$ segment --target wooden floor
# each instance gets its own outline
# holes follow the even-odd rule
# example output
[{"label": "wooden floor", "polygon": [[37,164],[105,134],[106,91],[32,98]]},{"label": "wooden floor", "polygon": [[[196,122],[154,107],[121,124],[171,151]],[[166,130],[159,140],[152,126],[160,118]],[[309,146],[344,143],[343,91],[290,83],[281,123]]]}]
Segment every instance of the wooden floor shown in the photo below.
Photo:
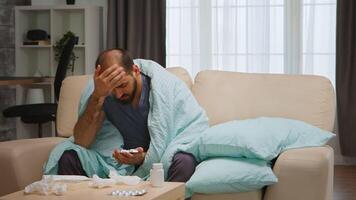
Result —
[{"label": "wooden floor", "polygon": [[334,177],[334,200],[356,200],[356,166],[335,166]]}]

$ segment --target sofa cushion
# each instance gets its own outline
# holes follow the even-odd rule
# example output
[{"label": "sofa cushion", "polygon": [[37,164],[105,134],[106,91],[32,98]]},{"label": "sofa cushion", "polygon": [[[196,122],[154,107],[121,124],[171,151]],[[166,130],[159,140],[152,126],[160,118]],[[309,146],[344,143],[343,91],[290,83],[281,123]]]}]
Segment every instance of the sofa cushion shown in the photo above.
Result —
[{"label": "sofa cushion", "polygon": [[329,131],[333,130],[335,111],[335,96],[333,88],[329,80],[321,76],[307,75],[265,74],[256,74],[208,70],[199,72],[195,79],[195,82],[192,89],[193,93],[202,107],[206,110],[209,120],[210,125],[214,125],[220,123],[237,119],[242,119],[255,118],[260,116],[281,117],[300,120]]},{"label": "sofa cushion", "polygon": [[197,193],[193,195],[192,200],[261,200],[262,198],[262,190],[257,190],[255,191],[247,192],[233,193],[215,194],[201,194]]},{"label": "sofa cushion", "polygon": [[214,194],[219,193],[245,192],[258,190],[267,185],[273,184],[277,182],[277,177],[273,174],[272,170],[266,161],[255,159],[219,157],[221,158],[214,158],[201,162],[197,167],[193,175],[186,184],[187,190],[186,192],[190,195],[194,193]]},{"label": "sofa cushion", "polygon": [[282,118],[260,117],[261,118],[242,120],[235,120],[213,126],[206,130],[201,136],[198,141],[198,145],[191,145],[191,152],[197,153],[199,160],[204,160],[213,157],[219,157],[223,156],[253,158],[261,159],[269,161],[275,158],[282,152],[292,148],[313,147],[325,145],[335,135],[331,133],[301,121]]}]

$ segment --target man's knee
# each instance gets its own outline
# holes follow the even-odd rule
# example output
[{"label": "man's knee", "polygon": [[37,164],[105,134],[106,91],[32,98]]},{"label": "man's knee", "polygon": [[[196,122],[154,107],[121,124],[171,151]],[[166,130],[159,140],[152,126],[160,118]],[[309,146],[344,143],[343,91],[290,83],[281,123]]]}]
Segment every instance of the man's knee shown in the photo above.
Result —
[{"label": "man's knee", "polygon": [[176,153],[173,158],[173,162],[178,163],[176,164],[180,167],[187,167],[196,169],[195,168],[196,164],[197,166],[197,161],[195,159],[193,155],[187,153],[179,152],[180,153]]},{"label": "man's knee", "polygon": [[197,163],[193,155],[187,153],[179,152],[174,155],[172,162],[172,164],[169,169],[168,174],[168,180],[171,181],[180,181],[184,182],[188,181],[194,172],[196,167]]},{"label": "man's knee", "polygon": [[61,175],[82,175],[87,176],[83,168],[82,167],[81,163],[77,154],[76,151],[72,150],[66,150],[68,151],[64,151],[61,157],[58,162],[58,174]]},{"label": "man's knee", "polygon": [[78,159],[79,161],[77,154],[74,150],[66,150],[68,151],[64,151],[61,157],[58,162],[59,167],[60,166],[64,166],[73,165],[73,162],[77,162]]}]

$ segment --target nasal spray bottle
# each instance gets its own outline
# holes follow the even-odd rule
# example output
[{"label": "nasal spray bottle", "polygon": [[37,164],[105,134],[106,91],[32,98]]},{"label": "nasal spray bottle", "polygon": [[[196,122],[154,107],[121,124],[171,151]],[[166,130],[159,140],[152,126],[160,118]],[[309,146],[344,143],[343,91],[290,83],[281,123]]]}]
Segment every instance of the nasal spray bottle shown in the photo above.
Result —
[{"label": "nasal spray bottle", "polygon": [[151,185],[154,187],[162,187],[163,185],[164,179],[164,175],[163,164],[161,163],[153,163],[152,168],[150,171],[150,177]]}]

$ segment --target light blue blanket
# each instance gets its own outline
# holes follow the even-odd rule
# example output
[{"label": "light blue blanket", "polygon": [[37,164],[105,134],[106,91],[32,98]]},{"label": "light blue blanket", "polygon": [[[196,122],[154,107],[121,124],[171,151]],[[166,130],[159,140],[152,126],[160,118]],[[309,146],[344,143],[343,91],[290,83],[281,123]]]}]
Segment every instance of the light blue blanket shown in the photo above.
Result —
[{"label": "light blue blanket", "polygon": [[[133,61],[140,67],[142,73],[151,78],[151,87],[149,99],[150,105],[150,109],[148,117],[148,127],[151,139],[150,145],[143,164],[136,170],[134,174],[143,178],[147,178],[153,162],[163,162],[166,179],[167,177],[167,172],[174,154],[179,150],[183,151],[201,135],[208,127],[208,119],[205,111],[201,108],[184,82],[168,72],[157,63],[147,60],[137,59]],[[74,138],[72,137],[57,145],[52,151],[47,162],[44,167],[44,174],[57,174],[58,168],[58,161],[65,150],[72,149],[76,151],[84,169],[88,176],[95,174],[104,177],[108,175],[110,169],[116,169],[119,174],[124,175],[129,175],[133,173],[135,167],[128,165],[122,165],[117,163],[111,156],[114,149],[123,147],[123,138],[119,132],[109,121],[105,119],[103,126],[97,134],[95,141],[88,150],[73,143]],[[79,115],[83,113],[86,107],[87,102],[94,88],[93,81],[91,80],[82,94],[79,111]]]}]

